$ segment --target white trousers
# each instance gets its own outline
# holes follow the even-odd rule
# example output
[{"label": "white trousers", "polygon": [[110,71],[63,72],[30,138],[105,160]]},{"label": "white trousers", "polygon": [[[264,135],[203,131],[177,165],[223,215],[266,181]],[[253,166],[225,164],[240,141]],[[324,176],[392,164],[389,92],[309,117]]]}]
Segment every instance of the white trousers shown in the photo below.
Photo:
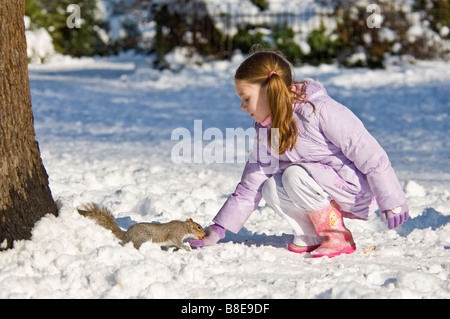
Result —
[{"label": "white trousers", "polygon": [[299,246],[311,246],[321,244],[325,238],[318,235],[310,218],[307,211],[317,210],[325,207],[330,203],[331,199],[329,195],[318,185],[305,169],[298,165],[294,165],[289,167],[280,175],[274,176],[267,180],[263,186],[262,193],[264,199],[272,209],[273,209],[280,215],[293,227],[294,235],[294,239],[293,243]]}]

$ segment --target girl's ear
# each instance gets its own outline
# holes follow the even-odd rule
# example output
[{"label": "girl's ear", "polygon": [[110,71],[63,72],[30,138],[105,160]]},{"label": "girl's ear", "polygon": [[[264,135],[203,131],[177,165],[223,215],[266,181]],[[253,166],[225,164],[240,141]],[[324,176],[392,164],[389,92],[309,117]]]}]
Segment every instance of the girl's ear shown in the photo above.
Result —
[{"label": "girl's ear", "polygon": [[293,93],[294,95],[297,94],[297,88],[293,83],[290,87],[290,89]]}]

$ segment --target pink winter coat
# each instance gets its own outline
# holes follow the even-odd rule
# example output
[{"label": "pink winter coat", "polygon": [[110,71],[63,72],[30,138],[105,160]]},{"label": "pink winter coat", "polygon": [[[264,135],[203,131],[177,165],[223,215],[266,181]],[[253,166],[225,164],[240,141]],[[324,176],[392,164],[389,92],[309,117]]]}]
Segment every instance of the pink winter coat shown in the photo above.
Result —
[{"label": "pink winter coat", "polygon": [[227,200],[213,220],[214,222],[235,233],[239,231],[256,208],[262,197],[262,186],[272,175],[281,174],[289,165],[300,165],[305,168],[317,183],[340,205],[342,211],[350,212],[358,218],[367,220],[377,207],[381,210],[393,209],[407,203],[406,199],[386,153],[357,117],[346,107],[332,99],[321,84],[312,80],[308,80],[303,84],[299,84],[297,89],[301,89],[301,85],[306,85],[306,98],[316,106],[316,114],[309,103],[296,103],[294,107],[294,117],[299,133],[295,147],[289,151],[275,159],[268,148],[267,140],[270,124],[266,127],[259,123],[256,124],[256,136],[254,148],[244,169],[241,180],[235,191]]}]

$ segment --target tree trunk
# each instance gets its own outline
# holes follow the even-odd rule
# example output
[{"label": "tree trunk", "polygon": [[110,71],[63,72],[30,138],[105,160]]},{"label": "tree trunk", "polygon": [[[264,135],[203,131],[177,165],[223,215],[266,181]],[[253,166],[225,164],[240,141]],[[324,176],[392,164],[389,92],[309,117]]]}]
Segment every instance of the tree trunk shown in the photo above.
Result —
[{"label": "tree trunk", "polygon": [[46,213],[57,214],[57,209],[52,197],[48,182],[48,177],[42,162],[38,144],[35,139],[34,122],[32,110],[28,74],[28,64],[24,23],[23,19],[25,7],[25,0],[0,0],[0,245],[0,249],[11,248],[14,240],[27,239],[31,238],[31,230],[36,222]]}]

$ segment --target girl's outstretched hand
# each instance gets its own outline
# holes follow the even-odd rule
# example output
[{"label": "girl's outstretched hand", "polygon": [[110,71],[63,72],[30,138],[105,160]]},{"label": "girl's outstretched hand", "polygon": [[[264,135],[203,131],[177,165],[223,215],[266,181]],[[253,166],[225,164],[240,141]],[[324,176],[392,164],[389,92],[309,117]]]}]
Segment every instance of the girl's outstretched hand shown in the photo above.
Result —
[{"label": "girl's outstretched hand", "polygon": [[205,230],[206,235],[204,239],[200,240],[191,239],[187,241],[189,243],[191,247],[199,247],[210,246],[214,245],[221,239],[225,237],[225,231],[226,231],[222,226],[215,224],[212,225],[207,227]]},{"label": "girl's outstretched hand", "polygon": [[406,204],[391,210],[386,210],[381,212],[381,220],[382,222],[386,221],[387,218],[388,221],[388,228],[391,229],[396,228],[405,222],[409,217],[409,209],[407,205]]}]

